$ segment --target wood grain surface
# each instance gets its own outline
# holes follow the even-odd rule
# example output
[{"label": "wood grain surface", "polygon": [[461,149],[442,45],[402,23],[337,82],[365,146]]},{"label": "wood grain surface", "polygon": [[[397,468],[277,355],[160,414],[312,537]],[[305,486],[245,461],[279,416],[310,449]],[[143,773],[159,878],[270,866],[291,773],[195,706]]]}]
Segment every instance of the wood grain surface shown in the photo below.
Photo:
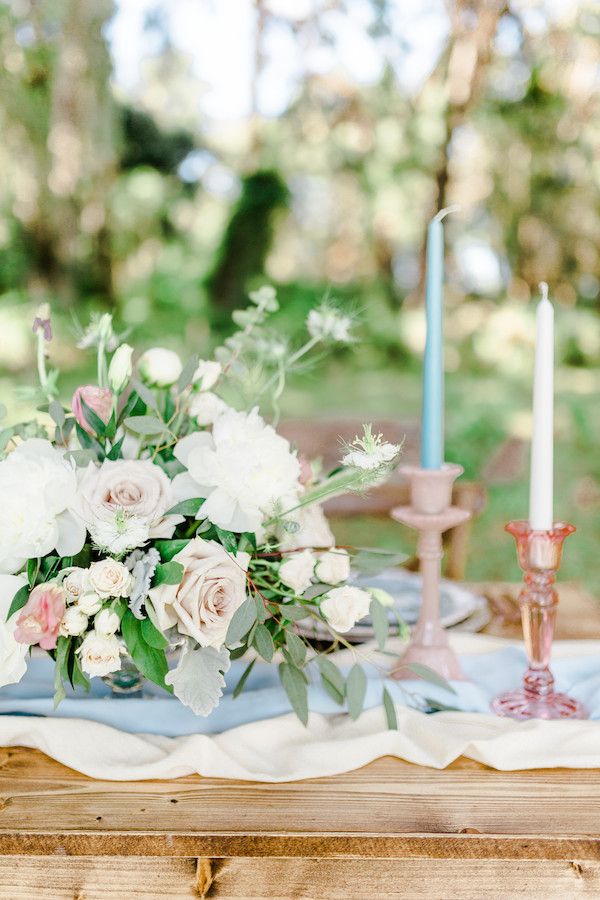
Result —
[{"label": "wood grain surface", "polygon": [[[0,748],[0,900],[189,897],[372,900],[376,898],[543,898],[600,897],[600,781],[597,770],[545,770],[500,773],[463,758],[441,772],[388,757],[345,775],[277,785],[230,781],[190,776],[170,781],[100,782],[74,772],[38,752],[19,748]],[[564,636],[600,637],[600,614],[592,598],[569,586],[562,593]],[[493,585],[503,609],[517,593],[514,587]],[[506,618],[491,624],[492,632],[517,630]]]}]

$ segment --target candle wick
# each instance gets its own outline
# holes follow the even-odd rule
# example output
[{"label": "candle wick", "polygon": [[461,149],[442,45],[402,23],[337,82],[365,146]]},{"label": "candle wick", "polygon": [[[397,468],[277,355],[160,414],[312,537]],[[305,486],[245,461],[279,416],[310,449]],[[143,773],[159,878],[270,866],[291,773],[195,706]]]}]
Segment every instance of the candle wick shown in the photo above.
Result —
[{"label": "candle wick", "polygon": [[459,204],[453,204],[444,208],[437,213],[434,217],[434,221],[441,221],[446,216],[451,213],[459,211],[461,208]]},{"label": "candle wick", "polygon": [[549,300],[549,288],[547,282],[539,282],[539,289],[541,294],[542,300]]}]

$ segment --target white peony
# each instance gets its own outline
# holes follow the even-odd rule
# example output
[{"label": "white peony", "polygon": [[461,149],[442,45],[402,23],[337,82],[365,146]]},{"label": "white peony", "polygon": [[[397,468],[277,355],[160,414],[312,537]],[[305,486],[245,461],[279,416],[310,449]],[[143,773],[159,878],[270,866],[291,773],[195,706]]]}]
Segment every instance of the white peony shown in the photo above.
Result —
[{"label": "white peony", "polygon": [[18,590],[27,583],[25,577],[5,574],[0,574],[0,687],[19,682],[26,672],[26,656],[29,650],[29,645],[16,641],[14,634],[16,624],[17,614],[13,615],[7,623],[6,618],[13,599]]},{"label": "white peony", "polygon": [[106,635],[91,631],[84,639],[77,652],[80,657],[82,671],[91,677],[98,676],[102,677],[119,670],[121,666],[121,656],[124,652],[118,638],[113,635]]},{"label": "white peony", "polygon": [[55,550],[61,556],[73,556],[81,550],[85,541],[85,527],[76,513],[77,476],[73,467],[49,441],[36,438],[25,441],[0,462],[0,496],[2,500],[2,514],[0,518],[0,572],[13,573],[21,569],[29,558],[41,557]]},{"label": "white peony", "polygon": [[59,630],[59,634],[63,636],[76,636],[80,635],[87,629],[88,621],[88,617],[79,606],[72,606],[67,608],[60,623]]},{"label": "white peony", "polygon": [[308,548],[304,551],[292,554],[285,559],[281,565],[279,571],[279,576],[282,582],[293,590],[297,595],[301,595],[310,586],[315,564],[315,558],[312,552]]},{"label": "white peony", "polygon": [[220,363],[215,361],[200,360],[193,378],[194,385],[201,391],[209,391],[217,382],[222,372],[222,367]]},{"label": "white peony", "polygon": [[79,597],[77,601],[77,606],[85,615],[90,616],[98,612],[102,606],[102,600],[96,593],[88,592]]},{"label": "white peony", "polygon": [[332,547],[335,543],[335,539],[321,505],[311,504],[300,508],[286,517],[285,521],[296,525],[295,530],[285,530],[280,541],[280,549],[286,551],[304,548],[315,548]]},{"label": "white peony", "polygon": [[142,379],[149,384],[158,387],[170,387],[178,380],[183,368],[179,356],[173,351],[163,348],[151,348],[143,353],[138,362],[138,370]]},{"label": "white peony", "polygon": [[126,597],[130,595],[133,584],[132,574],[124,564],[109,557],[93,563],[88,570],[85,581],[89,591],[93,592],[103,599],[122,597]]},{"label": "white peony", "polygon": [[328,623],[336,632],[343,633],[349,631],[358,621],[368,615],[370,606],[371,598],[370,594],[358,588],[350,586],[346,586],[331,589],[321,602],[320,608]]},{"label": "white peony", "polygon": [[285,508],[295,505],[300,489],[300,467],[296,454],[291,450],[289,442],[263,421],[256,411],[244,413],[228,409],[214,424],[212,436],[206,433],[195,433],[179,441],[175,449],[175,455],[188,470],[173,479],[173,491],[177,500],[199,497],[207,498],[201,509],[201,516],[222,528],[235,532],[251,531],[256,532],[273,513],[278,503]]},{"label": "white peony", "polygon": [[211,425],[229,408],[223,400],[213,393],[209,391],[205,391],[192,397],[189,410],[191,416],[195,418],[200,426],[205,426]]},{"label": "white peony", "polygon": [[326,584],[336,585],[347,580],[350,573],[350,560],[347,551],[342,549],[335,549],[325,553],[318,559],[315,569],[315,574],[318,580]]},{"label": "white peony", "polygon": [[120,618],[115,612],[108,608],[104,608],[97,613],[94,620],[94,629],[98,634],[107,635],[112,635],[119,629],[120,623]]}]

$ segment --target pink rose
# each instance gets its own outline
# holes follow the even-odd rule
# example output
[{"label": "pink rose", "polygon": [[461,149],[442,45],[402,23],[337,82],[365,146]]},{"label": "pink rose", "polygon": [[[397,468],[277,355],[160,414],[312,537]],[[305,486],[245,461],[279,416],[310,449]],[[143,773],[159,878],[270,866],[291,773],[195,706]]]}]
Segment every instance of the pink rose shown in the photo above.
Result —
[{"label": "pink rose", "polygon": [[85,385],[77,388],[72,397],[71,406],[74,417],[80,426],[89,434],[93,435],[94,431],[85,418],[82,400],[106,425],[109,421],[112,413],[113,399],[113,394],[109,388],[97,387],[93,385]]},{"label": "pink rose", "polygon": [[16,622],[15,638],[18,642],[31,645],[38,644],[42,649],[50,650],[56,647],[60,624],[66,608],[64,590],[59,585],[47,583],[39,585],[32,590],[27,602],[20,612]]}]

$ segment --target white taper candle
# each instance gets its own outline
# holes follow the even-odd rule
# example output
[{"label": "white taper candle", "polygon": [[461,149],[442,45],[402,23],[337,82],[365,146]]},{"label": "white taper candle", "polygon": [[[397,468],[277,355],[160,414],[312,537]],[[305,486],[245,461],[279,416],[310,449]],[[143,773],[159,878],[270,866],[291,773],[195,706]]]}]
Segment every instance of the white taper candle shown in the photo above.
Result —
[{"label": "white taper candle", "polygon": [[533,530],[551,530],[553,523],[553,439],[554,373],[554,308],[548,297],[548,284],[540,283],[542,298],[537,306],[535,360],[533,396],[533,427],[531,451],[529,524]]}]

